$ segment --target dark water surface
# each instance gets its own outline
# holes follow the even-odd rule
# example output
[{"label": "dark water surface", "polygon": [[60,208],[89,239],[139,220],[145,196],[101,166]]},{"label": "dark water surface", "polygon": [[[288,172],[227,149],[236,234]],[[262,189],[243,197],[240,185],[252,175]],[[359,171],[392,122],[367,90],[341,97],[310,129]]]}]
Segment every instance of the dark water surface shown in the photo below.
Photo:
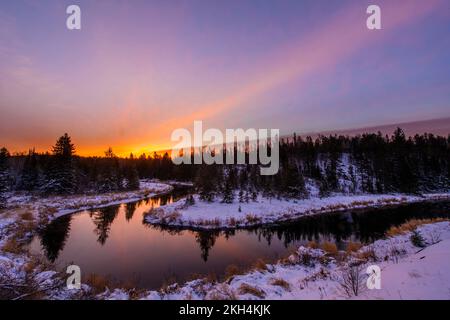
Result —
[{"label": "dark water surface", "polygon": [[271,260],[287,256],[290,250],[311,240],[326,240],[335,242],[342,248],[348,240],[369,242],[381,237],[390,226],[399,224],[411,218],[434,217],[450,217],[450,202],[428,202],[381,209],[354,210],[301,218],[296,221],[276,226],[256,228],[251,230],[204,232],[186,230],[166,229],[144,223],[143,214],[151,208],[173,202],[186,194],[187,190],[178,189],[170,194],[155,197],[133,203],[86,211],[58,218],[34,239],[31,245],[31,252],[44,254],[49,261],[56,263],[57,267],[63,268],[69,264],[79,265],[84,276],[93,273],[109,277],[115,281],[132,283],[138,287],[156,289],[169,280],[183,281],[195,274],[204,275],[211,273],[221,276],[228,265],[235,264],[244,267],[251,265],[259,258]]}]

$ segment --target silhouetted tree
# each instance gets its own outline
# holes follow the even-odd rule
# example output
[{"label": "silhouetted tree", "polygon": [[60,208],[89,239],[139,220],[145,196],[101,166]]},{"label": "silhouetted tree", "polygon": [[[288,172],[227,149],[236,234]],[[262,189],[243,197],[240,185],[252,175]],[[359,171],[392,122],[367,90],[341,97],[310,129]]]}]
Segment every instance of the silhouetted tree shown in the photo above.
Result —
[{"label": "silhouetted tree", "polygon": [[3,208],[6,204],[5,192],[8,191],[9,187],[8,168],[8,163],[9,153],[7,149],[3,147],[3,148],[0,149],[0,208]]},{"label": "silhouetted tree", "polygon": [[46,176],[45,183],[42,188],[43,192],[51,194],[69,194],[76,191],[75,170],[73,160],[73,156],[75,152],[75,147],[67,133],[58,139],[53,149],[53,156],[50,160],[49,165],[46,170]]}]

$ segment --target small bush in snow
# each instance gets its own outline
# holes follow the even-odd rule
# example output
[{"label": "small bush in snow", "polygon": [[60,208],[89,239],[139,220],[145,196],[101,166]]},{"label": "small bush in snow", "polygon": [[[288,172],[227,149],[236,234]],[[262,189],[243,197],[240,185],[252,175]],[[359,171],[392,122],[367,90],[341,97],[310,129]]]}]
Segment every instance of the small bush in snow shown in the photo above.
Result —
[{"label": "small bush in snow", "polygon": [[415,230],[411,233],[410,240],[411,242],[414,246],[422,248],[426,246],[424,238],[422,236],[419,231]]}]

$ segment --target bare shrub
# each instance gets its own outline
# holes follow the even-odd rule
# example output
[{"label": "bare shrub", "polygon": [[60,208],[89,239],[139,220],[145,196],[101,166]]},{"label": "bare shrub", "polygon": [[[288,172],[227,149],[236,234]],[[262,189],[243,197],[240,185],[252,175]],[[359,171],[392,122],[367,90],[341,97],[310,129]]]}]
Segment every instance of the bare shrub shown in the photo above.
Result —
[{"label": "bare shrub", "polygon": [[400,258],[406,254],[406,250],[404,248],[400,248],[394,245],[392,245],[389,251],[389,256],[391,260],[395,263],[398,263]]},{"label": "bare shrub", "polygon": [[435,230],[430,233],[430,243],[433,245],[438,243],[441,242],[442,238],[441,237],[441,232]]},{"label": "bare shrub", "polygon": [[348,297],[358,296],[364,288],[365,277],[363,271],[363,265],[359,264],[351,265],[349,267],[342,271],[340,282],[339,282],[342,289]]}]

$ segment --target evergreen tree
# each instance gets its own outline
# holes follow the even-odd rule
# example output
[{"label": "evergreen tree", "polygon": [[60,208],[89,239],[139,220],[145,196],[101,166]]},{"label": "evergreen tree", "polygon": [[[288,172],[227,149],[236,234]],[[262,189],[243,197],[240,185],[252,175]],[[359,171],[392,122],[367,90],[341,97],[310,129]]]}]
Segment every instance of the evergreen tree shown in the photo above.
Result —
[{"label": "evergreen tree", "polygon": [[23,190],[30,191],[37,189],[39,185],[39,174],[38,161],[37,156],[33,148],[26,157],[22,171],[20,186],[19,188]]},{"label": "evergreen tree", "polygon": [[137,170],[134,164],[128,166],[126,171],[125,180],[126,189],[129,190],[138,190],[140,186],[138,174]]},{"label": "evergreen tree", "polygon": [[195,181],[195,186],[200,196],[201,200],[210,202],[214,199],[217,188],[217,176],[218,174],[214,165],[200,165],[202,166],[198,169]]},{"label": "evergreen tree", "polygon": [[67,133],[58,139],[53,149],[53,157],[51,158],[49,166],[46,171],[46,180],[42,190],[43,192],[51,194],[69,194],[76,191],[75,170],[73,162],[73,156],[75,152],[75,148],[71,141],[71,139]]},{"label": "evergreen tree", "polygon": [[9,154],[8,150],[5,148],[1,148],[0,151],[0,208],[1,208],[5,207],[6,203],[5,191],[6,192],[7,192],[9,188],[8,183],[9,185],[8,168],[8,159],[10,155]]},{"label": "evergreen tree", "polygon": [[230,172],[229,172],[225,181],[225,184],[223,190],[223,197],[222,202],[225,203],[233,203],[234,197],[233,178],[233,174]]}]

